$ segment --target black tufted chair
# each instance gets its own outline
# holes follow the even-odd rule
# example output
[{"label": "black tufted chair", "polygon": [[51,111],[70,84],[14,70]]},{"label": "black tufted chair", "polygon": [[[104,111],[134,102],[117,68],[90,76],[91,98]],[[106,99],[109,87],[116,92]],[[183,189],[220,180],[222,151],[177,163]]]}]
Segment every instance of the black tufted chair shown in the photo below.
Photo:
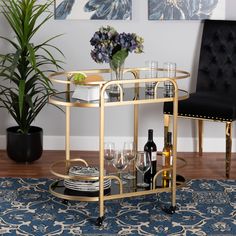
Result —
[{"label": "black tufted chair", "polygon": [[[205,20],[204,25],[201,46],[197,82],[196,92],[191,94],[190,95],[189,99],[179,102],[178,111],[178,116],[192,118],[198,120],[199,128],[199,152],[202,156],[202,132],[203,120],[209,120],[225,122],[226,124],[226,177],[229,178],[231,157],[232,137],[232,123],[236,118],[236,21],[210,20]],[[169,115],[172,115],[172,103],[168,102],[164,104],[165,121],[167,120],[166,124],[168,124]]]}]

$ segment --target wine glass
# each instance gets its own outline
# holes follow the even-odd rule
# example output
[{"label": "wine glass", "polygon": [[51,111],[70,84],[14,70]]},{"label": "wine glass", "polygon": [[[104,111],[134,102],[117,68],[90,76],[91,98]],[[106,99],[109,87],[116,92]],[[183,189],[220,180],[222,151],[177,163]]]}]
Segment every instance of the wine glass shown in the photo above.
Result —
[{"label": "wine glass", "polygon": [[129,166],[128,167],[128,173],[125,175],[124,176],[125,179],[131,180],[136,178],[135,176],[131,174],[131,164],[132,162],[135,158],[136,157],[135,152],[135,147],[134,142],[130,141],[128,141],[124,143],[123,154],[127,157]]},{"label": "wine glass", "polygon": [[[113,166],[117,169],[119,175],[122,182],[122,184],[126,184],[127,182],[123,180],[122,179],[122,171],[126,168],[128,164],[128,160],[127,156],[125,156],[123,152],[119,150],[115,152],[115,159],[114,157],[112,164],[113,162]],[[114,182],[117,184],[120,182],[116,181]]]},{"label": "wine glass", "polygon": [[115,144],[112,142],[105,142],[104,145],[104,158],[107,162],[107,170],[109,170],[109,167],[115,157]]},{"label": "wine glass", "polygon": [[150,153],[148,152],[139,152],[137,153],[136,164],[135,162],[136,167],[142,174],[142,181],[141,183],[137,183],[137,186],[140,187],[144,188],[149,186],[149,184],[145,183],[144,180],[144,174],[150,169],[151,165]]}]

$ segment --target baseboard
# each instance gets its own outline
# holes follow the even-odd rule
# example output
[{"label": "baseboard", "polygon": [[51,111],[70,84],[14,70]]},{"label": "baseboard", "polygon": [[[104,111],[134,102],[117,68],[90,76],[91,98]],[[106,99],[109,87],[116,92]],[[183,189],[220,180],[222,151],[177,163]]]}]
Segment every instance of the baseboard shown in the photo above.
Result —
[{"label": "baseboard", "polygon": [[[94,151],[99,149],[99,138],[95,136],[72,136],[70,139],[71,150],[89,150]],[[225,152],[225,138],[204,138],[203,143],[203,150],[206,152]],[[65,146],[65,136],[44,136],[44,150],[64,150]],[[189,138],[178,137],[178,143],[177,150],[180,152],[193,152],[197,151],[197,139],[188,137]],[[133,139],[130,137],[116,137],[110,136],[112,137],[106,137],[104,141],[111,141],[115,143],[118,149],[122,149],[124,141],[131,140]],[[157,145],[157,149],[160,150],[163,148],[163,136],[154,140]],[[0,149],[6,149],[6,138],[2,135],[0,138]],[[142,150],[145,143],[147,139],[146,137],[139,137],[139,150]],[[236,145],[232,145],[232,152],[236,152]],[[233,143],[235,143],[235,139],[233,139]]]}]

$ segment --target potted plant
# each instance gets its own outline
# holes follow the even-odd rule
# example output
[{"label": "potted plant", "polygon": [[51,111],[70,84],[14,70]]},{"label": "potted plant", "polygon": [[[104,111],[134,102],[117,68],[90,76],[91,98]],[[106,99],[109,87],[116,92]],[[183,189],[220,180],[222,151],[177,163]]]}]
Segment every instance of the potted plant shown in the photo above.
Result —
[{"label": "potted plant", "polygon": [[32,126],[32,123],[48,101],[48,98],[54,91],[51,83],[47,76],[48,73],[59,69],[61,61],[57,59],[53,56],[53,50],[62,55],[64,54],[56,47],[51,44],[51,40],[61,35],[51,37],[40,43],[34,44],[33,39],[39,33],[42,27],[53,15],[50,11],[50,7],[53,3],[52,0],[41,3],[36,0],[5,0],[1,2],[1,14],[3,14],[11,29],[14,33],[15,37],[11,38],[0,36],[1,39],[10,44],[12,51],[4,55],[0,54],[0,107],[7,109],[10,114],[18,125],[7,129],[7,153],[10,158],[18,162],[31,162],[36,160],[41,157],[43,145],[42,140],[43,131],[41,127]]}]

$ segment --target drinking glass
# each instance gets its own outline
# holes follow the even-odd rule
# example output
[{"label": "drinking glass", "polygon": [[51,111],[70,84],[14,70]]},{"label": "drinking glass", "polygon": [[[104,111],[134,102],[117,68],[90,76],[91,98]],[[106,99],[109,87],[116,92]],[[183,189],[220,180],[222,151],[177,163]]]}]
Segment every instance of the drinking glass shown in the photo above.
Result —
[{"label": "drinking glass", "polygon": [[107,162],[107,170],[109,170],[109,167],[115,157],[115,144],[112,142],[105,142],[104,145],[104,158]]},{"label": "drinking glass", "polygon": [[128,160],[128,172],[125,176],[124,174],[124,178],[129,180],[137,178],[135,176],[131,174],[131,166],[132,162],[135,158],[136,157],[135,152],[135,147],[134,142],[130,141],[128,141],[124,143],[123,153],[125,157],[126,156]]},{"label": "drinking glass", "polygon": [[[122,179],[122,171],[127,167],[128,163],[128,159],[126,155],[124,155],[123,151],[119,150],[115,152],[115,159],[114,157],[112,164],[113,162],[113,166],[117,169],[119,175],[122,182],[122,184],[126,184],[127,182],[123,180]],[[120,182],[116,181],[114,182],[117,184]]]},{"label": "drinking glass", "polygon": [[[164,73],[164,77],[168,78],[172,78],[176,77],[176,63],[170,62],[165,62],[163,65]],[[174,88],[173,84],[169,81],[165,81],[164,84],[164,97],[173,97],[174,95]]]},{"label": "drinking glass", "polygon": [[[157,73],[158,66],[158,62],[154,60],[148,60],[150,61],[145,61],[145,67],[149,68],[147,69],[149,70],[145,71],[145,78],[157,78],[158,76],[158,71]],[[156,83],[151,82],[147,82],[146,84],[145,82],[145,94],[150,95],[154,95],[154,91],[155,85]]]},{"label": "drinking glass", "polygon": [[137,169],[141,172],[142,176],[142,181],[141,183],[137,183],[137,186],[140,187],[144,188],[149,186],[149,184],[145,183],[144,180],[144,174],[150,169],[151,165],[150,153],[148,152],[138,152],[137,155],[136,162],[135,164]]}]

